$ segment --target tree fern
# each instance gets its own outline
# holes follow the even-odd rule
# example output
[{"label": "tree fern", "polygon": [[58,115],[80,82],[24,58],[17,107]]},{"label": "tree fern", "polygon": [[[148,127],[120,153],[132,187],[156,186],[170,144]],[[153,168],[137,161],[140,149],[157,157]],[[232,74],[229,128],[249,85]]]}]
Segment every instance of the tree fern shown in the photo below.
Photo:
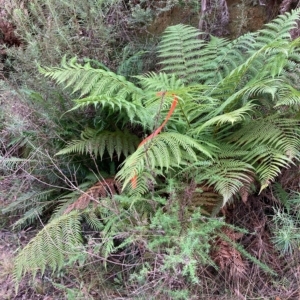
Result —
[{"label": "tree fern", "polygon": [[300,105],[300,92],[292,86],[288,85],[283,85],[281,89],[277,91],[276,95],[275,104],[275,108],[288,107],[290,108],[290,110],[295,112],[299,109]]},{"label": "tree fern", "polygon": [[[213,37],[208,41],[200,40],[198,29],[183,25],[170,26],[166,31],[158,48],[162,72],[135,76],[135,84],[100,65],[94,69],[89,62],[81,66],[75,59],[61,61],[63,66],[52,68],[39,68],[42,73],[56,82],[72,89],[77,98],[74,109],[92,105],[96,107],[96,116],[101,119],[101,130],[97,128],[97,120],[94,120],[95,129],[89,128],[82,132],[80,140],[71,141],[66,148],[59,151],[59,155],[74,153],[78,155],[87,154],[100,158],[102,164],[107,157],[114,161],[121,160],[119,171],[107,186],[111,188],[117,181],[123,186],[122,191],[115,187],[115,192],[108,191],[98,181],[79,183],[76,191],[66,194],[62,194],[54,199],[59,203],[47,224],[17,256],[14,277],[18,279],[28,272],[35,276],[38,272],[45,273],[47,266],[54,271],[62,268],[70,256],[75,257],[82,248],[80,224],[82,220],[94,230],[101,231],[99,241],[92,250],[109,264],[108,258],[122,247],[127,247],[139,240],[148,253],[158,253],[164,260],[159,275],[168,270],[168,276],[173,274],[174,265],[193,282],[197,282],[197,267],[199,263],[213,265],[209,252],[217,230],[225,224],[220,219],[203,219],[196,204],[213,204],[219,210],[219,199],[223,196],[223,205],[232,198],[241,196],[243,190],[249,193],[250,186],[259,183],[262,191],[281,171],[299,159],[300,138],[298,109],[300,96],[297,86],[300,58],[298,47],[299,40],[291,41],[289,32],[294,26],[300,10],[296,10],[277,19],[257,33],[250,33],[233,41]],[[30,220],[35,212],[42,213],[44,205],[39,211],[30,206],[22,221]],[[194,190],[188,194],[190,202],[184,200],[185,190],[192,181]],[[246,256],[246,252],[235,243],[230,244]],[[121,240],[119,247],[113,242],[117,239]],[[95,205],[92,210],[91,199]]]},{"label": "tree fern", "polygon": [[31,159],[24,159],[16,157],[4,157],[0,156],[0,160],[1,166],[0,170],[2,171],[6,171],[8,169],[13,169],[20,165],[24,165],[27,163],[37,162],[37,160]]},{"label": "tree fern", "polygon": [[165,72],[174,74],[179,78],[183,78],[186,82],[199,80],[203,83],[217,83],[227,76],[240,65],[245,65],[245,60],[255,53],[256,57],[258,50],[280,41],[280,45],[287,45],[290,40],[290,30],[296,26],[296,21],[299,16],[299,10],[294,10],[293,12],[283,15],[266,25],[265,28],[255,33],[251,33],[244,35],[233,41],[229,41],[225,39],[213,37],[208,43],[198,39],[200,33],[195,28],[185,25],[177,25],[169,27],[166,31],[159,48],[159,56]]},{"label": "tree fern", "polygon": [[74,190],[70,192],[60,193],[59,197],[56,198],[56,207],[51,216],[50,221],[55,219],[64,215],[69,207],[75,203],[82,194],[85,194],[89,187],[94,184],[96,180],[94,178],[91,180],[89,180],[78,185],[75,190]]},{"label": "tree fern", "polygon": [[117,74],[119,74],[126,77],[127,78],[131,76],[139,74],[143,68],[143,59],[145,55],[147,52],[142,50],[134,53],[130,53],[133,51],[130,46],[125,46],[122,52],[123,52],[123,58],[117,70]]},{"label": "tree fern", "polygon": [[[142,114],[140,120],[145,122],[147,114],[164,115],[174,94],[179,100],[179,105],[168,122],[168,128],[174,128],[182,134],[174,140],[174,133],[164,133],[154,137],[144,148],[139,148],[133,153],[133,149],[128,152],[125,139],[121,138],[122,134],[103,132],[98,134],[82,133],[82,141],[74,141],[65,149],[61,150],[59,154],[74,152],[85,153],[90,152],[101,157],[106,149],[110,157],[116,152],[119,158],[121,153],[126,154],[134,153],[126,159],[117,177],[124,182],[124,188],[136,176],[141,185],[141,190],[146,190],[146,181],[142,179],[142,173],[153,180],[155,172],[165,172],[169,169],[196,160],[203,154],[211,158],[214,144],[231,143],[235,151],[244,150],[246,155],[240,160],[253,165],[263,186],[277,175],[281,168],[291,163],[291,158],[296,156],[299,138],[291,128],[295,125],[285,122],[280,115],[274,115],[282,124],[281,129],[266,125],[264,119],[253,120],[253,116],[259,112],[261,104],[269,101],[268,113],[273,116],[276,103],[278,107],[288,103],[293,104],[298,102],[299,92],[285,82],[285,67],[290,64],[290,55],[294,55],[298,41],[290,42],[288,31],[294,27],[299,11],[297,10],[268,24],[265,28],[257,33],[248,34],[233,41],[213,37],[207,42],[199,39],[199,32],[194,28],[184,25],[171,26],[166,31],[159,46],[159,55],[164,73],[152,73],[135,77],[140,81],[142,90],[123,78],[105,69],[94,69],[88,64],[81,66],[74,59],[67,63],[64,59],[62,68],[42,69],[42,73],[67,86],[74,86],[74,92],[80,91],[85,98],[78,100],[75,108],[90,104],[100,104],[104,107],[108,105],[114,110],[116,106],[126,109],[132,121]],[[228,187],[223,178],[218,188],[217,175],[214,185],[218,191],[225,195],[232,195],[237,192],[243,181],[233,183],[236,173],[232,168],[232,181],[228,180]],[[278,95],[284,95],[284,99],[278,99]],[[231,128],[235,128],[236,133],[231,133]],[[274,128],[263,135],[266,129]],[[184,157],[181,149],[186,149]],[[257,65],[262,69],[257,72]],[[112,79],[112,86],[107,85]],[[193,147],[198,150],[190,152]]]},{"label": "tree fern", "polygon": [[159,91],[168,92],[169,95],[174,94],[175,94],[180,97],[180,91],[182,91],[186,92],[186,88],[184,85],[183,81],[179,78],[176,77],[175,74],[169,75],[165,73],[161,73],[163,72],[157,74],[153,72],[150,72],[142,76],[135,76],[140,80],[143,87],[146,91],[150,91],[153,93],[154,91],[161,92]]},{"label": "tree fern", "polygon": [[254,104],[249,102],[250,103],[247,103],[242,107],[238,109],[210,118],[210,119],[202,124],[195,124],[195,133],[198,134],[202,131],[207,127],[214,125],[221,126],[224,124],[229,123],[233,125],[234,123],[241,122],[247,117],[249,112],[253,112],[253,110],[255,106]]}]

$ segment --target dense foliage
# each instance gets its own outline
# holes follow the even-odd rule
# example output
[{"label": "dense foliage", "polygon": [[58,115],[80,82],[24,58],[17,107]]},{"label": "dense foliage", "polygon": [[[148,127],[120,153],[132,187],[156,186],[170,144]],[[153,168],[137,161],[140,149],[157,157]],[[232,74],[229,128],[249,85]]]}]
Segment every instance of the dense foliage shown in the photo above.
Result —
[{"label": "dense foliage", "polygon": [[[213,36],[205,40],[197,28],[181,24],[170,26],[163,33],[152,57],[157,64],[142,64],[147,45],[135,47],[133,52],[127,48],[97,47],[89,49],[84,39],[80,43],[68,41],[74,49],[65,45],[65,36],[77,35],[64,30],[80,30],[74,24],[98,33],[106,44],[113,43],[107,16],[112,16],[113,5],[121,5],[121,1],[97,2],[102,15],[102,27],[97,27],[96,12],[90,9],[90,19],[78,12],[84,11],[79,3],[62,1],[61,5],[76,13],[72,20],[59,15],[53,24],[59,42],[54,39],[52,44],[45,40],[30,44],[31,37],[27,37],[29,57],[39,48],[39,56],[36,65],[26,62],[23,72],[16,67],[9,79],[2,83],[3,95],[8,92],[7,85],[17,92],[14,96],[22,99],[14,115],[0,115],[3,121],[0,153],[2,182],[9,178],[8,197],[15,197],[1,212],[7,215],[19,214],[13,225],[17,231],[35,226],[39,232],[16,255],[13,273],[16,284],[23,278],[47,278],[55,288],[62,290],[68,299],[86,298],[121,299],[205,299],[231,291],[229,296],[254,295],[263,289],[259,278],[265,279],[273,297],[277,295],[276,287],[281,278],[287,280],[291,295],[295,296],[295,280],[287,276],[283,254],[293,260],[299,253],[299,192],[288,178],[299,181],[298,168],[300,140],[299,117],[300,38],[292,39],[290,33],[299,18],[300,9],[281,15],[261,30],[230,40]],[[27,7],[32,16],[18,28],[27,32],[22,26],[36,26],[28,23],[41,14],[51,15],[51,1],[39,12],[35,9],[40,6],[34,1]],[[7,64],[23,57],[20,49],[8,50]],[[58,276],[67,276],[77,282],[71,289],[57,281]],[[24,21],[24,12],[13,10],[13,15]],[[42,38],[43,26],[37,26],[35,36]],[[90,57],[83,58],[81,51],[87,51]],[[51,46],[45,56],[42,47]],[[63,59],[58,66],[58,59],[63,53]],[[7,112],[11,112],[8,104],[4,103]],[[23,89],[14,89],[16,82]],[[124,49],[131,54],[128,59]]]}]

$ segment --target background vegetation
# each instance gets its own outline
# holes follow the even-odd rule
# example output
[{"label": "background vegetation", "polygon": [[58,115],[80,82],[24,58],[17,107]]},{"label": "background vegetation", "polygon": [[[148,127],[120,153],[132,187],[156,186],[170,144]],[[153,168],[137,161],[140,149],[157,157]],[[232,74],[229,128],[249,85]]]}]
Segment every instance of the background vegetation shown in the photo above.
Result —
[{"label": "background vegetation", "polygon": [[[299,11],[297,2],[207,1],[172,1],[71,0],[16,1],[4,1],[0,12],[1,54],[0,93],[0,212],[1,245],[0,298],[9,299],[298,299],[300,295],[299,176],[299,106],[300,102],[299,81],[300,59],[298,29]],[[251,31],[251,12],[264,12],[263,21],[269,24]],[[236,25],[236,17],[244,20]]]}]

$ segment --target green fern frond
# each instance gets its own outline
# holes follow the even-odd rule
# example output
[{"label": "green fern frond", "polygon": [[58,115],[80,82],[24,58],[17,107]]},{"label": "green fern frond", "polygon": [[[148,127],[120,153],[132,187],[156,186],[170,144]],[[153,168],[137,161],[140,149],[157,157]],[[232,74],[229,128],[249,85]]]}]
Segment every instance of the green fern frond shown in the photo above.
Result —
[{"label": "green fern frond", "polygon": [[198,71],[200,78],[201,82],[205,82],[205,84],[215,84],[220,81],[228,75],[229,75],[231,71],[235,69],[245,61],[245,55],[249,49],[252,49],[255,42],[253,33],[249,33],[238,38],[232,41],[227,40],[215,37],[212,37],[210,41],[206,45],[202,51],[202,55],[199,61],[200,67]]},{"label": "green fern frond", "polygon": [[300,105],[300,94],[299,90],[296,89],[289,85],[287,85],[283,84],[281,88],[278,91],[276,95],[276,103],[274,107],[277,108],[287,106],[295,110],[299,109]]},{"label": "green fern frond", "polygon": [[[224,110],[225,108],[239,97],[240,97],[246,88],[245,86],[242,90],[238,89],[238,88],[243,82],[246,78],[247,73],[250,72],[253,65],[261,55],[268,49],[268,45],[264,45],[264,46],[256,51],[241,64],[236,68],[231,71],[225,78],[218,83],[216,88],[216,92],[222,91],[225,94],[222,96],[228,98],[215,113],[218,114]],[[254,84],[251,82],[250,80],[250,84]],[[215,92],[215,90],[212,91]]]},{"label": "green fern frond", "polygon": [[[226,77],[232,72],[230,78],[236,78],[238,70],[240,78],[247,70],[253,69],[250,63],[254,63],[254,58],[257,58],[265,48],[276,48],[280,53],[273,60],[276,64],[270,62],[272,76],[278,73],[277,69],[281,70],[287,60],[286,55],[282,57],[283,50],[283,46],[293,46],[288,43],[290,40],[290,30],[294,28],[296,24],[295,22],[299,16],[300,12],[299,9],[279,17],[265,26],[265,28],[255,33],[249,33],[231,42],[221,38],[212,37],[208,43],[198,39],[199,33],[195,28],[185,25],[177,25],[168,27],[163,36],[159,46],[159,55],[164,72],[175,74],[178,78],[182,78],[184,82],[197,81],[205,82],[207,84],[217,83]],[[284,58],[281,61],[280,57]]]},{"label": "green fern frond", "polygon": [[4,157],[0,156],[0,170],[5,170],[14,168],[21,164],[23,165],[24,164],[28,163],[37,162],[37,160],[29,159],[24,159],[16,157]]},{"label": "green fern frond", "polygon": [[261,191],[269,185],[280,173],[282,168],[286,168],[293,163],[289,156],[284,154],[276,149],[263,145],[258,146],[245,157],[246,162],[247,161],[256,167],[256,172],[258,175],[261,185]]},{"label": "green fern frond", "polygon": [[[96,96],[90,96],[80,99],[74,100],[75,106],[70,110],[75,110],[89,106],[93,106],[97,109],[100,105],[103,108],[108,108],[109,110],[107,114],[108,116],[114,112],[119,112],[120,114],[118,121],[122,117],[127,117],[124,119],[128,119],[132,122],[138,122],[136,119],[140,120],[139,123],[142,124],[142,121],[147,120],[147,113],[142,105],[135,103],[135,104],[131,102],[126,99],[114,97],[110,97],[104,95]],[[127,113],[123,115],[121,114],[123,111]]]},{"label": "green fern frond", "polygon": [[232,136],[232,141],[234,141],[235,145],[240,146],[244,149],[251,149],[264,144],[268,146],[279,150],[291,158],[294,158],[298,153],[300,145],[300,138],[299,121],[294,119],[280,118],[276,118],[277,115],[266,118],[261,118],[244,123],[242,128],[234,133]]},{"label": "green fern frond", "polygon": [[136,75],[142,72],[143,66],[143,56],[148,52],[144,51],[139,51],[135,53],[129,57],[130,53],[130,49],[126,45],[123,51],[123,59],[119,66],[117,70],[117,74],[124,76],[127,78],[130,76]]},{"label": "green fern frond", "polygon": [[150,72],[146,74],[141,76],[136,76],[140,81],[141,85],[143,86],[145,90],[157,92],[164,91],[166,91],[171,94],[175,94],[180,97],[180,91],[178,94],[178,91],[182,90],[185,88],[182,80],[177,78],[174,74],[169,75],[165,73],[161,72],[157,74],[153,72]]},{"label": "green fern frond", "polygon": [[270,78],[270,76],[264,76],[265,73],[263,71],[259,76],[259,78],[255,78],[255,77],[238,90],[238,87],[241,83],[245,74],[249,71],[252,63],[260,53],[258,52],[250,57],[246,62],[236,69],[220,82],[215,91],[218,93],[224,90],[224,94],[221,94],[221,98],[226,97],[222,104],[219,107],[209,114],[209,117],[213,117],[222,113],[238,108],[241,104],[246,102],[250,99],[256,98],[260,96],[266,96],[270,95],[272,99],[275,98],[276,92],[280,89],[281,80],[277,78]]},{"label": "green fern frond", "polygon": [[127,113],[130,120],[133,121],[135,116],[142,119],[145,114],[142,106],[141,101],[144,96],[143,90],[142,90],[129,81],[124,77],[102,68],[98,69],[92,68],[89,62],[82,66],[76,62],[76,57],[67,62],[64,56],[60,68],[56,67],[50,68],[51,67],[39,68],[42,74],[54,80],[59,84],[64,84],[66,88],[73,87],[73,93],[79,92],[80,99],[75,100],[76,104],[73,110],[90,105],[108,107],[113,110],[125,110]]},{"label": "green fern frond", "polygon": [[198,60],[197,65],[193,66],[194,71],[198,74],[200,80],[204,83],[209,84],[217,82],[223,78],[222,73],[223,70],[226,70],[226,68],[230,68],[230,65],[223,61],[224,65],[219,64],[226,55],[230,41],[226,39],[222,38],[215,37],[211,37],[210,42],[206,43],[201,52],[201,56]]},{"label": "green fern frond", "polygon": [[38,272],[44,273],[48,266],[53,272],[62,268],[64,265],[66,258],[79,251],[81,245],[81,231],[80,220],[81,218],[77,211],[72,213],[65,215],[53,220],[42,229],[21,251],[15,259],[14,276],[16,280],[20,280],[24,274],[29,273],[35,277]]},{"label": "green fern frond", "polygon": [[2,209],[2,213],[9,214],[15,214],[17,210],[19,212],[24,212],[23,216],[14,223],[13,226],[14,229],[20,229],[31,224],[48,208],[55,204],[56,202],[57,195],[55,195],[57,191],[56,189],[50,189],[45,191],[35,192],[29,192],[23,194],[14,201],[4,208]]},{"label": "green fern frond", "polygon": [[96,96],[100,97],[101,95],[111,97],[120,97],[124,99],[128,96],[140,97],[143,95],[143,91],[130,82],[124,77],[107,70],[92,68],[89,62],[84,65],[78,64],[76,57],[67,62],[65,56],[61,63],[61,68],[55,67],[51,68],[49,67],[39,68],[41,73],[45,76],[51,78],[59,84],[64,84],[66,88],[74,86],[73,93],[80,91],[80,97],[88,94],[91,96]]},{"label": "green fern frond", "polygon": [[140,141],[138,137],[132,134],[127,131],[103,131],[99,132],[96,130],[88,128],[81,134],[81,140],[77,140],[73,141],[65,148],[59,151],[56,155],[61,155],[71,153],[87,154],[91,154],[102,159],[106,150],[112,160],[114,155],[116,153],[119,160],[122,153],[126,157],[130,154],[134,152],[138,145]]},{"label": "green fern frond", "polygon": [[[299,38],[291,42],[282,40],[273,42],[267,50],[265,54],[264,61],[264,65],[262,69],[262,73],[265,73],[271,75],[272,79],[282,74],[283,70],[286,69],[290,62],[292,57],[294,56],[295,51],[298,51],[300,40]],[[295,72],[299,73],[296,69]]]},{"label": "green fern frond", "polygon": [[299,18],[300,10],[297,9],[290,12],[280,15],[275,19],[264,26],[264,28],[258,31],[257,36],[257,47],[274,42],[276,40],[284,40],[291,41],[290,31],[297,26],[297,21]]},{"label": "green fern frond", "polygon": [[275,196],[279,202],[283,204],[286,209],[287,209],[288,213],[290,213],[291,205],[291,194],[284,189],[280,183],[276,182],[272,185],[272,188]]},{"label": "green fern frond", "polygon": [[47,208],[51,205],[50,204],[46,202],[44,203],[38,203],[37,206],[26,211],[23,216],[14,223],[13,226],[14,229],[19,230],[24,227],[33,224],[38,218],[38,217],[42,215],[46,208]]},{"label": "green fern frond", "polygon": [[166,72],[175,74],[177,78],[181,78],[184,82],[188,82],[193,81],[198,77],[198,73],[193,70],[196,66],[200,66],[198,59],[201,55],[201,49],[204,44],[204,41],[197,39],[200,33],[197,29],[190,26],[179,24],[180,25],[171,26],[167,28],[165,32],[161,42],[159,46],[159,56],[161,59],[160,63],[164,66],[162,70]]},{"label": "green fern frond", "polygon": [[84,212],[82,216],[83,216],[85,222],[94,230],[99,231],[103,230],[104,227],[103,222],[101,222],[99,218],[96,214],[94,210],[86,210],[88,211]]},{"label": "green fern frond", "polygon": [[17,210],[20,210],[25,209],[25,210],[32,205],[32,202],[36,203],[39,202],[47,201],[51,197],[52,193],[56,191],[55,189],[50,189],[48,190],[39,192],[35,192],[31,191],[26,193],[24,193],[14,201],[4,208],[2,209],[2,213],[11,213]]},{"label": "green fern frond", "polygon": [[250,164],[245,162],[232,159],[221,159],[208,168],[202,169],[197,177],[197,181],[213,186],[218,193],[223,196],[223,205],[225,205],[233,196],[237,194],[240,189],[246,184],[251,182],[253,177],[254,169]]},{"label": "green fern frond", "polygon": [[201,125],[195,124],[198,125],[195,130],[195,133],[198,134],[205,128],[213,125],[220,126],[226,123],[232,124],[243,121],[248,115],[249,117],[249,112],[253,112],[253,110],[256,105],[250,102],[249,102],[244,105],[244,106],[240,108],[221,115],[217,116],[211,118],[203,124]]},{"label": "green fern frond", "polygon": [[163,169],[167,170],[171,167],[177,167],[181,164],[187,161],[195,161],[198,157],[198,153],[207,157],[212,158],[213,154],[213,149],[210,149],[204,146],[191,137],[181,134],[173,132],[165,132],[167,133],[162,133],[150,140],[145,144],[137,149],[133,154],[126,159],[120,171],[118,172],[117,177],[123,184],[124,189],[135,176],[139,176],[145,169],[151,172],[158,169],[163,170]]},{"label": "green fern frond", "polygon": [[234,147],[248,152],[243,159],[255,167],[255,168],[263,189],[280,174],[281,168],[289,166],[294,158],[299,159],[299,154],[300,140],[299,121],[294,119],[278,118],[275,116],[265,118],[260,118],[256,120],[250,120],[244,123],[240,130],[236,131],[229,140],[233,143]]},{"label": "green fern frond", "polygon": [[50,221],[54,220],[64,215],[68,207],[74,203],[80,196],[84,191],[87,191],[90,186],[94,184],[97,180],[98,179],[93,178],[93,179],[83,183],[79,185],[76,189],[76,190],[70,192],[62,193],[56,200],[57,205],[50,219]]},{"label": "green fern frond", "polygon": [[292,86],[294,87],[298,87],[298,84],[300,80],[299,63],[300,65],[300,52],[299,47],[295,47],[291,53],[289,53],[289,57],[285,67],[282,73],[282,76],[286,81],[288,83]]}]

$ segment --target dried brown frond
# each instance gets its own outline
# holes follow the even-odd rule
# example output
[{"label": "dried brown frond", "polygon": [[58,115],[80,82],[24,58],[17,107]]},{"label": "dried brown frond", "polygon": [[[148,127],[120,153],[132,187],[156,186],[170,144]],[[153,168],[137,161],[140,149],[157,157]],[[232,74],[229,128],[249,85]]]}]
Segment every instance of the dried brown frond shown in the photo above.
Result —
[{"label": "dried brown frond", "polygon": [[248,199],[248,198],[250,195],[250,188],[251,184],[255,182],[255,179],[251,176],[249,181],[244,183],[244,185],[240,188],[239,193],[240,196],[244,204],[245,203],[246,203]]},{"label": "dried brown frond", "polygon": [[[241,254],[230,244],[219,236],[216,240],[214,246],[215,250],[211,254],[213,260],[220,269],[220,270],[225,272],[226,275],[228,275],[230,281],[235,282],[246,278],[247,264],[243,260]],[[243,234],[235,232],[230,228],[224,227],[221,232],[226,235],[229,239],[235,242],[243,236]]]},{"label": "dried brown frond", "polygon": [[196,184],[192,182],[185,191],[183,197],[184,201],[183,201],[185,205],[187,205],[190,211],[194,211],[197,208],[201,208],[201,213],[208,216],[212,215],[212,214],[216,208],[220,208],[223,201],[222,196],[215,192],[213,188],[213,187],[202,185],[203,186],[196,185]]},{"label": "dried brown frond", "polygon": [[111,196],[120,192],[121,188],[119,183],[113,178],[108,178],[106,179],[98,182],[81,195],[75,202],[68,206],[69,207],[65,210],[65,214],[66,214],[76,209],[78,210],[82,210],[86,208],[92,200],[93,201],[98,204],[98,198],[104,197]]}]

